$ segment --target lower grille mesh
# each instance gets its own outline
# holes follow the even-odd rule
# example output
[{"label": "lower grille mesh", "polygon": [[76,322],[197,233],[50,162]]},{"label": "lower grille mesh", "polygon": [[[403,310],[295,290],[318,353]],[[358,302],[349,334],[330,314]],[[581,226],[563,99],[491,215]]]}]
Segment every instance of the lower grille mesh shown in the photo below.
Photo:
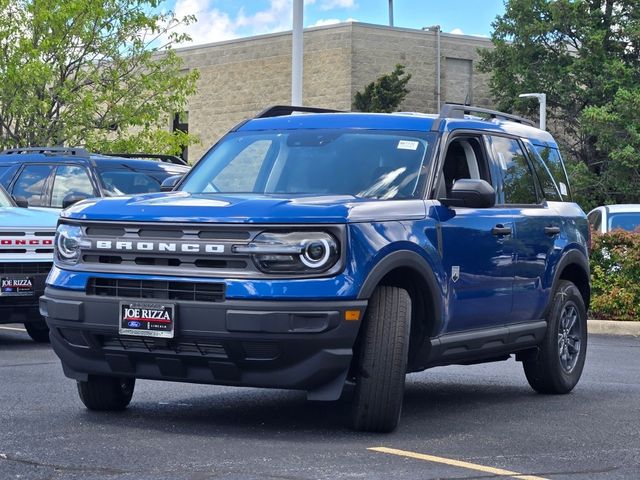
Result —
[{"label": "lower grille mesh", "polygon": [[221,283],[177,282],[141,280],[110,279],[105,278],[90,278],[87,287],[87,294],[99,296],[165,300],[199,301],[206,302],[221,302],[225,300],[225,284]]},{"label": "lower grille mesh", "polygon": [[14,263],[0,263],[0,274],[46,274],[52,269],[52,262],[18,262]]},{"label": "lower grille mesh", "polygon": [[208,357],[223,358],[227,358],[227,354],[222,344],[215,342],[204,342],[166,341],[147,338],[135,337],[129,338],[114,336],[104,336],[102,339],[102,346],[103,350],[115,351],[139,351],[153,353],[197,354]]}]

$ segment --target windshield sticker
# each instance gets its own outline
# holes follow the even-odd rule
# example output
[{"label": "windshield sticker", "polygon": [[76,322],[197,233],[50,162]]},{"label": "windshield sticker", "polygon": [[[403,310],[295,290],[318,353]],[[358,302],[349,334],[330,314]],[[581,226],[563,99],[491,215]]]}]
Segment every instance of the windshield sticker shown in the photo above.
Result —
[{"label": "windshield sticker", "polygon": [[416,151],[420,143],[418,141],[400,140],[398,144],[397,149],[410,150]]},{"label": "windshield sticker", "polygon": [[560,192],[562,196],[567,196],[568,194],[567,186],[562,182],[559,182]]}]

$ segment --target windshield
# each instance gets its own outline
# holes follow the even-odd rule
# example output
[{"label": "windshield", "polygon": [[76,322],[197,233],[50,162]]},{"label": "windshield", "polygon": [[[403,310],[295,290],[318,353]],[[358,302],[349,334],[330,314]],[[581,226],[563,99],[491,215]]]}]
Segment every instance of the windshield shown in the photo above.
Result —
[{"label": "windshield", "polygon": [[633,231],[640,228],[640,212],[630,212],[626,213],[614,213],[609,215],[609,230],[617,229],[621,229],[629,231]]},{"label": "windshield", "polygon": [[159,169],[151,171],[127,169],[122,169],[103,170],[99,171],[99,175],[105,190],[109,196],[130,195],[157,192],[159,192],[162,181],[173,174],[171,172]]},{"label": "windshield", "polygon": [[262,132],[237,132],[227,136],[200,160],[180,189],[192,193],[225,193],[347,195],[365,198],[396,199],[416,198],[419,194],[425,178],[427,164],[435,135],[430,133],[362,130],[285,130]]}]

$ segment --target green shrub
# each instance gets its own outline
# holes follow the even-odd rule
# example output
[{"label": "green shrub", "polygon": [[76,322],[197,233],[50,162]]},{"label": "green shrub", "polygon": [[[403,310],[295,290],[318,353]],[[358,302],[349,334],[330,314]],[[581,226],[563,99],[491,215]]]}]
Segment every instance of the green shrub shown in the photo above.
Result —
[{"label": "green shrub", "polygon": [[620,230],[616,230],[607,234],[594,234],[591,258],[592,294],[590,317],[598,319],[623,320],[631,320],[640,321],[640,233],[633,233]]}]

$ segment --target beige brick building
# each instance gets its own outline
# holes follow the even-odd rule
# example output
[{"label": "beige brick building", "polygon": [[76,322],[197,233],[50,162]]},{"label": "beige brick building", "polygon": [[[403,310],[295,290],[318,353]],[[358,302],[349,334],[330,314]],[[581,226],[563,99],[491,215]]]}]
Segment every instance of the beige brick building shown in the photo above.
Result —
[{"label": "beige brick building", "polygon": [[[436,78],[437,32],[349,22],[340,24],[304,29],[304,64],[303,105],[350,110],[355,93],[382,75],[391,72],[397,63],[403,63],[412,77],[408,85],[410,92],[400,109],[405,111],[436,112],[438,95]],[[188,127],[190,132],[197,135],[203,143],[189,148],[189,160],[195,161],[230,128],[243,119],[251,117],[267,106],[278,104],[290,104],[291,92],[291,31],[184,48],[177,51],[187,68],[200,70],[197,93],[190,99],[188,110]],[[477,72],[478,49],[492,46],[488,39],[440,33],[441,82],[440,91],[441,102],[471,103],[482,106],[490,105],[487,76]]]}]

